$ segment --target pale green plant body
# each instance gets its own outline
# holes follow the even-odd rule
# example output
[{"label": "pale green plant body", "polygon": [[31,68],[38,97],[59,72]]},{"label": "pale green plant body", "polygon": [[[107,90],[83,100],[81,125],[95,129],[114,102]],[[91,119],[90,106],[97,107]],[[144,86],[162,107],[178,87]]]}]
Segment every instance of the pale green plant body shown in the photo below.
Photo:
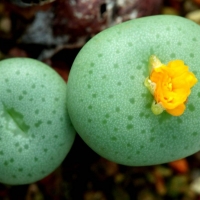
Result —
[{"label": "pale green plant body", "polygon": [[76,130],[85,142],[96,152],[102,156],[112,161],[122,164],[132,166],[140,166],[151,165],[169,162],[175,160],[188,156],[196,152],[200,149],[200,89],[199,82],[194,86],[186,104],[186,110],[183,115],[176,117],[170,115],[165,112],[159,115],[154,115],[151,110],[151,104],[154,98],[144,85],[145,78],[149,76],[148,62],[151,55],[156,55],[162,63],[167,64],[170,60],[182,59],[200,81],[200,27],[193,22],[181,17],[173,16],[152,16],[129,21],[110,28],[100,33],[90,40],[81,50],[75,60],[71,69],[68,82],[68,99],[67,103],[69,115]]},{"label": "pale green plant body", "polygon": [[75,131],[69,119],[66,106],[67,92],[66,94],[67,85],[57,73],[48,66],[39,61],[27,58],[12,58],[0,61],[0,182],[8,184],[25,184],[34,182],[43,178],[48,175],[60,165],[69,151],[73,143],[75,136]]}]

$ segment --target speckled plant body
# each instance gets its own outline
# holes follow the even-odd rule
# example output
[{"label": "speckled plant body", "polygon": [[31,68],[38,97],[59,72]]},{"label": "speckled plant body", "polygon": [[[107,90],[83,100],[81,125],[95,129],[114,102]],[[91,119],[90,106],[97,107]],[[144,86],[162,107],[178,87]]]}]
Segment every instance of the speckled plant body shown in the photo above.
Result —
[{"label": "speckled plant body", "polygon": [[75,133],[68,116],[66,105],[66,84],[58,74],[53,69],[38,61],[27,58],[14,58],[10,59],[7,59],[0,62],[0,147],[0,182],[10,184],[24,184],[36,181],[46,176],[58,167],[69,151],[74,140]]},{"label": "speckled plant body", "polygon": [[200,87],[198,82],[194,87],[187,103],[187,108],[183,115],[179,117],[175,117],[170,115],[165,112],[158,116],[154,115],[150,109],[153,97],[144,85],[144,81],[148,75],[148,61],[150,56],[154,54],[162,61],[160,62],[167,64],[170,60],[181,59],[189,66],[191,71],[195,74],[198,80],[200,80],[200,40],[198,36],[200,35],[200,27],[191,21],[184,18],[173,16],[152,16],[126,22],[108,29],[97,35],[86,44],[82,49],[75,60],[70,73],[68,83],[68,108],[70,117],[75,128],[86,143],[95,151],[102,156],[110,160],[121,164],[133,166],[139,166],[150,165],[168,162],[185,157],[194,153],[200,149],[200,126],[199,122],[200,104]]}]

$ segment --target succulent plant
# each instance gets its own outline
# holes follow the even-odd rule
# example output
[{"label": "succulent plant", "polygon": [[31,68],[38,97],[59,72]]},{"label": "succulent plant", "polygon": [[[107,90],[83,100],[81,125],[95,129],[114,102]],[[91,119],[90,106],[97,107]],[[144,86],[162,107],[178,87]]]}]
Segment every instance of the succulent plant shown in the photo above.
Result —
[{"label": "succulent plant", "polygon": [[72,126],[67,112],[66,101],[67,96],[66,91],[67,87],[66,84],[58,74],[52,69],[40,61],[28,58],[11,58],[0,61],[0,66],[0,149],[0,182],[8,184],[25,184],[37,181],[48,175],[60,165],[69,151],[73,143],[75,136],[75,132]]},{"label": "succulent plant", "polygon": [[[146,17],[128,21],[105,30],[93,37],[81,50],[75,60],[71,69],[68,81],[68,90],[67,104],[70,118],[76,130],[81,137],[93,150],[102,156],[112,161],[122,164],[132,166],[140,166],[151,165],[169,162],[175,160],[188,156],[196,152],[200,149],[200,127],[199,123],[200,109],[200,91],[199,82],[193,81],[196,83],[192,89],[190,94],[182,106],[186,106],[184,113],[179,116],[174,116],[164,111],[160,115],[156,115],[151,111],[151,107],[154,97],[144,85],[146,77],[149,77],[149,59],[152,55],[156,55],[165,66],[172,61],[182,60],[196,78],[200,80],[200,27],[193,22],[184,18],[175,16],[165,16],[158,15],[156,16]],[[181,81],[187,81],[182,78]]]}]

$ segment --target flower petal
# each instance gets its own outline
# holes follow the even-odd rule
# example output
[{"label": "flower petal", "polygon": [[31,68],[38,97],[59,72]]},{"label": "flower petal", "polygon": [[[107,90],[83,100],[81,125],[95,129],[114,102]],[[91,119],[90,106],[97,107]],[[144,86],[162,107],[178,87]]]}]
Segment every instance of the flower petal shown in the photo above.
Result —
[{"label": "flower petal", "polygon": [[179,116],[183,114],[185,110],[186,107],[185,104],[180,104],[180,105],[173,109],[171,109],[167,110],[169,109],[165,110],[170,114],[174,116]]},{"label": "flower petal", "polygon": [[151,93],[154,97],[154,101],[155,101],[152,105],[152,110],[155,115],[160,114],[164,110],[165,110],[172,115],[177,116],[182,115],[185,109],[185,104],[191,92],[191,88],[197,83],[197,79],[193,73],[189,71],[189,67],[181,60],[175,60],[171,61],[166,65],[162,64],[159,59],[155,56],[150,56],[150,64],[151,68],[150,75],[145,81],[145,86],[149,89]]}]

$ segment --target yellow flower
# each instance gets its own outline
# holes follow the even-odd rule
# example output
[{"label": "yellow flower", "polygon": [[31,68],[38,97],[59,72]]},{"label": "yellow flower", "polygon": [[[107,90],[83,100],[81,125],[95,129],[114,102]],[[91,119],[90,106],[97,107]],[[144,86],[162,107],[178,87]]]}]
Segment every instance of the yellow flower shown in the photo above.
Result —
[{"label": "yellow flower", "polygon": [[150,76],[145,79],[145,85],[150,91],[154,97],[154,101],[152,105],[152,110],[154,114],[159,114],[166,110],[170,114],[174,116],[178,116],[182,115],[186,107],[185,104],[187,99],[191,92],[191,88],[197,83],[197,79],[193,73],[189,71],[189,67],[185,65],[182,60],[175,60],[171,61],[166,65],[162,64],[157,57],[153,55],[150,58]]}]

